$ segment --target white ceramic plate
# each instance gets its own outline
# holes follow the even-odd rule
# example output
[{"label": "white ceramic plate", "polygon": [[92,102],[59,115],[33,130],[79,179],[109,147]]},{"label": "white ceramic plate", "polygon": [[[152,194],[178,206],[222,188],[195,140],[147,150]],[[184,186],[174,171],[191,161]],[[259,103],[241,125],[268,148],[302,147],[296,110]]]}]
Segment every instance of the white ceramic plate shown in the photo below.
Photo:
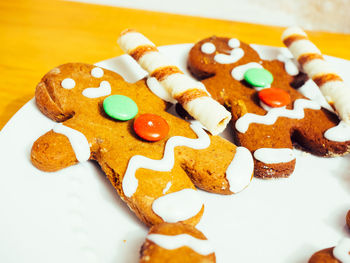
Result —
[{"label": "white ceramic plate", "polygon": [[[41,172],[32,166],[30,160],[30,150],[33,142],[41,135],[52,128],[54,123],[39,112],[32,99],[13,117],[0,133],[0,212],[0,261],[8,263],[13,262],[59,263],[66,262],[92,262],[115,263],[138,262],[139,250],[148,230],[137,219],[117,195],[97,165],[90,163],[79,164],[54,173]],[[305,262],[317,250],[335,245],[341,237],[350,235],[345,226],[345,216],[350,206],[350,156],[329,159],[316,157],[296,150],[297,164],[294,174],[288,179],[271,180],[267,181],[254,179],[248,188],[240,194],[229,196],[221,196],[200,191],[206,205],[205,213],[198,227],[212,242],[216,250],[217,262]],[[134,81],[146,75],[127,55],[97,63],[102,67],[117,71],[129,81]],[[186,72],[186,56],[192,44],[161,47],[161,50]],[[339,71],[346,81],[350,84],[350,62],[332,57],[326,57]],[[277,54],[278,48],[257,46],[272,59]]]}]

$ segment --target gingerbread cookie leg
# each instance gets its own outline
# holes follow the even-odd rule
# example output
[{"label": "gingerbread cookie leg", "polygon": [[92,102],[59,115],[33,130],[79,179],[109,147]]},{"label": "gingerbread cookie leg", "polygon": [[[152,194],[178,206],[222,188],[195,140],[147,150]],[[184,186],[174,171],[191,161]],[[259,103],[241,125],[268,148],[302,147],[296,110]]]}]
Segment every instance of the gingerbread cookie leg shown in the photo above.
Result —
[{"label": "gingerbread cookie leg", "polygon": [[205,263],[216,262],[215,254],[212,246],[206,238],[203,233],[191,226],[179,223],[173,224],[164,223],[159,225],[153,226],[150,230],[145,242],[142,246],[140,253],[140,263],[145,263],[180,262],[184,263],[201,262]]}]

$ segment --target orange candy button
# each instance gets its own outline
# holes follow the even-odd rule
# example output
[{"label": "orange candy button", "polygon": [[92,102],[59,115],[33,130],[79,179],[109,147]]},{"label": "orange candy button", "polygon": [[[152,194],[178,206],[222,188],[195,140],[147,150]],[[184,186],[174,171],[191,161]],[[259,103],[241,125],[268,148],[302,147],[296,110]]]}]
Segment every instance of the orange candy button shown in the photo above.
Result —
[{"label": "orange candy button", "polygon": [[158,141],[166,137],[169,131],[169,126],[166,120],[159,116],[154,114],[141,114],[134,122],[134,130],[138,136],[145,140],[150,141]]},{"label": "orange candy button", "polygon": [[267,88],[262,90],[257,94],[262,102],[271,107],[281,107],[285,106],[289,104],[291,99],[289,93],[281,89],[277,88]]}]

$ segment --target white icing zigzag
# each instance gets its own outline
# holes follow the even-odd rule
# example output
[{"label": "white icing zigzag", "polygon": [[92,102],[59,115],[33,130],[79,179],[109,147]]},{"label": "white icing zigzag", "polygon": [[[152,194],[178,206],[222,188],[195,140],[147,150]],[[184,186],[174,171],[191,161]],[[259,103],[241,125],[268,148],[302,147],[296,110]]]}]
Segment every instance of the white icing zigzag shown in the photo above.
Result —
[{"label": "white icing zigzag", "polygon": [[136,191],[138,186],[138,181],[135,176],[136,170],[140,168],[144,168],[159,171],[171,171],[174,165],[175,160],[174,151],[175,146],[185,146],[190,147],[194,149],[204,149],[210,146],[210,139],[208,135],[201,127],[198,123],[194,122],[190,126],[197,135],[199,137],[196,139],[192,139],[180,136],[175,136],[170,138],[167,142],[165,146],[164,155],[162,159],[158,160],[154,160],[140,155],[136,155],[131,158],[128,165],[126,172],[123,179],[122,185],[124,193],[127,197],[131,197]]},{"label": "white icing zigzag", "polygon": [[304,109],[308,108],[311,109],[318,110],[321,108],[319,104],[310,100],[302,99],[297,99],[294,103],[294,109],[290,110],[283,108],[273,108],[264,115],[259,115],[251,113],[247,113],[236,121],[235,127],[239,132],[244,133],[248,130],[250,123],[256,123],[268,125],[271,125],[275,123],[279,117],[285,117],[295,119],[300,119],[304,118]]}]

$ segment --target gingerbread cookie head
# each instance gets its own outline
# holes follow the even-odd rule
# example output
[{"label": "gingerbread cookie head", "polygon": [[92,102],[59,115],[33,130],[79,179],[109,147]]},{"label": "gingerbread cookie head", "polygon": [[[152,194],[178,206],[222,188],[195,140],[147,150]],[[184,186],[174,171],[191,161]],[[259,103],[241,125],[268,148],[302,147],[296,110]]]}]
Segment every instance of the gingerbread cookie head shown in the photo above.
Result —
[{"label": "gingerbread cookie head", "polygon": [[270,61],[261,59],[258,53],[249,45],[235,39],[212,37],[196,43],[189,53],[188,64],[190,70],[195,77],[202,80],[210,94],[222,104],[231,109],[234,126],[234,135],[237,143],[249,149],[255,157],[255,175],[262,178],[281,177],[289,176],[293,172],[295,164],[295,157],[292,150],[294,141],[310,152],[322,156],[333,156],[348,153],[350,143],[349,139],[339,141],[337,136],[326,137],[325,134],[335,128],[339,121],[336,115],[324,109],[316,102],[307,99],[296,89],[304,83],[306,78],[304,74],[299,74],[298,69],[291,58],[282,53],[277,60]]},{"label": "gingerbread cookie head", "polygon": [[162,223],[151,228],[145,242],[142,246],[140,253],[140,263],[153,262],[151,263],[172,262],[203,262],[207,263],[216,262],[214,250],[211,244],[204,235],[204,234],[192,226],[184,224],[178,223],[171,224],[167,223]]},{"label": "gingerbread cookie head", "polygon": [[[250,182],[253,168],[253,163],[250,153],[242,147],[237,148],[231,143],[217,136],[210,136],[196,123],[191,124],[166,112],[167,104],[151,92],[143,80],[131,84],[124,81],[122,77],[111,71],[86,64],[72,63],[57,67],[45,75],[37,87],[36,101],[40,110],[47,116],[59,122],[53,129],[42,136],[33,144],[31,155],[32,163],[43,171],[55,171],[86,160],[93,160],[98,163],[121,197],[144,223],[151,225],[162,222],[171,222],[184,221],[190,224],[197,224],[203,212],[203,203],[197,194],[195,186],[211,192],[230,194],[242,190]],[[242,160],[249,166],[244,173],[238,169]],[[221,159],[219,165],[214,157]]]}]

